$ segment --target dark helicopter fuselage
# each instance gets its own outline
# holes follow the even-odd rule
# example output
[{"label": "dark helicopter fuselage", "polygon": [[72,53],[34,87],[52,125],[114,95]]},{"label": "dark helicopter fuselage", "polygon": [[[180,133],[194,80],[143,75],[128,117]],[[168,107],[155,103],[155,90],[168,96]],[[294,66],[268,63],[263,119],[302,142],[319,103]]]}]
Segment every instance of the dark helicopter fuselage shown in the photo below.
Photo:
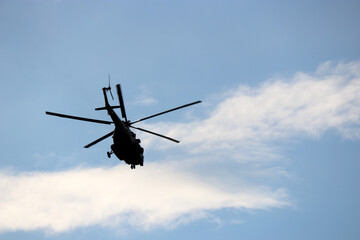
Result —
[{"label": "dark helicopter fuselage", "polygon": [[[128,122],[122,121],[115,112],[108,102],[106,91],[106,88],[103,88],[103,92],[105,101],[105,106],[108,114],[111,118],[115,126],[113,134],[113,143],[111,146],[112,151],[119,159],[124,161],[133,167],[137,165],[143,166],[144,156],[143,158],[144,149],[140,145],[140,140],[136,139],[136,135],[129,129]],[[111,152],[107,155],[110,156]]]}]

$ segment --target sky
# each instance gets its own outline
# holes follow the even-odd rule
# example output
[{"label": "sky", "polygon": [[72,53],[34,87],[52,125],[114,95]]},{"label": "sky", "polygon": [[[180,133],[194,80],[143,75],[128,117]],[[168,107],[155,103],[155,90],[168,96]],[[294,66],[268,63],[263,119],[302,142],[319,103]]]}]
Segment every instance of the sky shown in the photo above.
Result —
[{"label": "sky", "polygon": [[[10,1],[0,0],[0,239],[287,239],[360,239],[360,206],[360,84],[360,1],[311,1],[164,1],[80,1],[52,0]],[[93,109],[105,105],[101,89],[108,85],[108,74],[111,74],[111,86],[121,83],[128,118],[133,121],[152,114],[198,100],[203,103],[142,122],[136,125],[180,140],[179,144],[141,132],[136,132],[145,150],[145,165],[134,170],[123,162],[106,156],[112,143],[110,138],[87,149],[82,147],[111,131],[113,127],[44,115],[48,111],[106,120],[110,119],[106,113]]]}]

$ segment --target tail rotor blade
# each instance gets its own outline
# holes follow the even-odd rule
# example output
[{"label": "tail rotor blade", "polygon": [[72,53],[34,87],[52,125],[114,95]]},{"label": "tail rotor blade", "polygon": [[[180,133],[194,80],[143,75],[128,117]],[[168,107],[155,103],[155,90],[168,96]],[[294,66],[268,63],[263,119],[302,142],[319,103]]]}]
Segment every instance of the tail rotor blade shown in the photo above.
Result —
[{"label": "tail rotor blade", "polygon": [[109,91],[112,98],[112,100],[114,100],[113,93],[112,95],[111,88],[109,88]]},{"label": "tail rotor blade", "polygon": [[109,85],[108,83],[108,89],[112,98],[112,100],[114,100],[113,93],[112,95],[110,84],[110,74],[108,74],[108,81]]},{"label": "tail rotor blade", "polygon": [[96,140],[92,142],[85,146],[84,147],[84,148],[88,148],[105,139],[113,135],[114,131],[111,132]]},{"label": "tail rotor blade", "polygon": [[126,114],[125,107],[122,94],[121,88],[120,84],[118,84],[116,85],[117,91],[117,95],[118,93],[119,100],[121,111],[122,116],[125,120],[127,123],[127,118]]}]

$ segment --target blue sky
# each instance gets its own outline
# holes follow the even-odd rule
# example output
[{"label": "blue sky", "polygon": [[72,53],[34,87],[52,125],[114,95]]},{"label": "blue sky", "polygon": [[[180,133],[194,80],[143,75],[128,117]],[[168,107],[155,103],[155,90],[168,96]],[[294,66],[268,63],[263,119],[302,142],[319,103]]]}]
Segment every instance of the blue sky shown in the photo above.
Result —
[{"label": "blue sky", "polygon": [[[360,191],[358,187],[360,166],[360,29],[360,1],[69,1],[0,1],[0,99],[1,103],[0,208],[0,239],[199,239],[359,239]],[[179,139],[181,143],[177,144],[138,132],[145,150],[145,165],[134,170],[114,158],[108,159],[106,154],[112,141],[108,139],[87,150],[83,146],[110,131],[112,127],[46,116],[45,110],[107,120],[107,114],[93,109],[104,105],[101,87],[106,86],[108,72],[113,85],[121,82],[128,118],[133,120],[196,100],[203,100],[202,104],[143,122],[139,126]]]}]

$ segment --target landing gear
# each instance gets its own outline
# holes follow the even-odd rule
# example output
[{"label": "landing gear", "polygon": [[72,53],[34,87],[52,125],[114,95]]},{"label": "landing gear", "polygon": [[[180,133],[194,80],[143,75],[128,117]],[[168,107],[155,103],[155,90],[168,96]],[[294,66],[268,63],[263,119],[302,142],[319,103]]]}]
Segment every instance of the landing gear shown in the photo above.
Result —
[{"label": "landing gear", "polygon": [[107,152],[108,159],[109,158],[111,158],[111,154],[114,152],[110,151],[112,152]]},{"label": "landing gear", "polygon": [[135,165],[133,164],[131,164],[131,169],[135,169]]}]

